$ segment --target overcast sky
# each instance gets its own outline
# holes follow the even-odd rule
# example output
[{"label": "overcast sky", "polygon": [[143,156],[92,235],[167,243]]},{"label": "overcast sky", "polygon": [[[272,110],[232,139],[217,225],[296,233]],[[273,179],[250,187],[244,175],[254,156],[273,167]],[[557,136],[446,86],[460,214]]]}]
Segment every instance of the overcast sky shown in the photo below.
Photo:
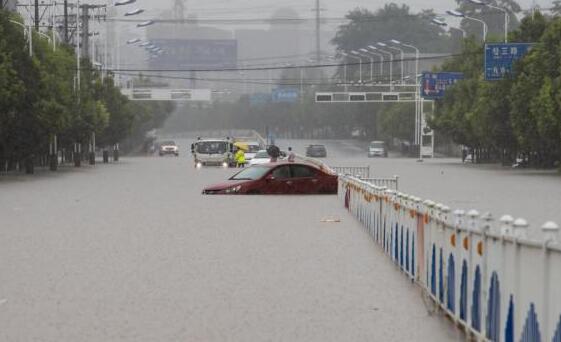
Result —
[{"label": "overcast sky", "polygon": [[[186,0],[187,13],[197,13],[199,17],[208,18],[259,18],[268,17],[275,8],[290,7],[296,10],[303,17],[310,17],[314,15],[311,10],[315,5],[315,0]],[[358,7],[363,7],[374,11],[390,1],[378,0],[320,0],[321,6],[326,10],[321,14],[328,17],[342,17],[351,9]],[[452,0],[434,0],[429,2],[418,0],[409,0],[405,1],[395,1],[399,4],[404,3],[411,7],[415,13],[423,9],[432,8],[439,13],[444,13],[446,9],[454,8],[457,4]],[[173,0],[138,0],[138,5],[155,10],[169,8],[173,5]],[[519,0],[520,5],[525,9],[532,7],[534,1],[530,0]],[[537,4],[543,7],[551,7],[551,1],[547,0],[535,0]]]}]

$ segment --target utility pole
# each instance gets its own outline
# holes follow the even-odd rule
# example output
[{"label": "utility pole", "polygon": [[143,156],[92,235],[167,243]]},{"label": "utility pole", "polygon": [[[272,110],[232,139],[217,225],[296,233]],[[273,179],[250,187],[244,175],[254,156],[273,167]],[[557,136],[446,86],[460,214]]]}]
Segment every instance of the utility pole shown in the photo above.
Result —
[{"label": "utility pole", "polygon": [[35,26],[35,30],[38,31],[39,31],[40,18],[39,13],[39,0],[35,0],[34,10],[35,10],[34,22]]},{"label": "utility pole", "polygon": [[82,22],[81,20],[82,28],[82,36],[80,40],[82,44],[83,49],[82,50],[82,56],[85,58],[89,58],[90,54],[89,37],[89,5],[87,4],[83,4],[82,7]]},{"label": "utility pole", "polygon": [[320,45],[320,10],[321,12],[320,5],[320,0],[316,0],[316,5],[315,9],[316,15],[316,62],[319,65],[321,61],[320,50],[321,46]]},{"label": "utility pole", "polygon": [[65,43],[67,43],[69,42],[68,29],[68,0],[64,0],[64,39]]}]

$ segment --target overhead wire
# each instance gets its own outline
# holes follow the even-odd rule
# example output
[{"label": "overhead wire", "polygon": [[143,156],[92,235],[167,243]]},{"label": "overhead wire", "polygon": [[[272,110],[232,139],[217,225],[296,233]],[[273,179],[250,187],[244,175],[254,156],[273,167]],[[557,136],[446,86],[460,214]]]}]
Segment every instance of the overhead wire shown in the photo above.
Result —
[{"label": "overhead wire", "polygon": [[[299,69],[312,69],[336,67],[349,66],[376,64],[381,64],[381,61],[375,61],[373,62],[363,62],[365,63],[357,62],[339,63],[319,64],[297,65],[271,66],[259,67],[234,67],[212,68],[192,68],[184,69],[180,68],[166,69],[152,69],[140,68],[136,69],[130,68],[108,68],[107,70],[113,71],[132,72],[227,72],[250,71],[282,70]],[[462,54],[442,54],[442,55],[419,57],[418,61],[426,60],[430,60],[455,57]],[[413,57],[409,58],[403,58],[393,59],[393,63],[412,61],[416,61],[417,59]],[[384,61],[386,64],[388,61]]]}]

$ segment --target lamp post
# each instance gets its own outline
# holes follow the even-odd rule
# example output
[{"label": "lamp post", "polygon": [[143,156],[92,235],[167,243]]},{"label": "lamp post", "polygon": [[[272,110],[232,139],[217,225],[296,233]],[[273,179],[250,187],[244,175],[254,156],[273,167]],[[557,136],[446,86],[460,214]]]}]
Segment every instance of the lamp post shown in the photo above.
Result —
[{"label": "lamp post", "polygon": [[[421,86],[419,81],[417,80],[419,75],[419,49],[411,44],[407,44],[397,40],[393,39],[389,41],[394,44],[413,49],[415,52],[415,82],[416,86],[415,97],[415,119],[416,123],[415,128],[415,138],[418,143],[419,141],[420,148],[421,150],[422,142],[422,124],[424,119],[423,116],[423,104],[420,94],[420,90]],[[422,159],[422,152],[420,152],[420,159]]]},{"label": "lamp post", "polygon": [[403,80],[404,74],[404,52],[402,49],[386,44],[387,49],[391,49],[399,51],[400,55],[400,79]]},{"label": "lamp post", "polygon": [[372,46],[368,46],[368,48],[374,50],[374,51],[371,51],[367,49],[360,49],[365,51],[365,53],[370,54],[376,56],[380,58],[380,65],[379,70],[380,78],[384,77],[383,76],[383,71],[384,57],[382,53],[374,52],[378,48]]},{"label": "lamp post", "polygon": [[[435,18],[434,18],[430,20],[432,21],[431,22],[436,25],[445,27],[449,25],[448,24],[443,20]],[[458,28],[450,26],[450,29],[454,29],[462,32],[462,37],[465,38],[466,38],[467,34],[465,30],[461,28]]]},{"label": "lamp post", "polygon": [[373,83],[373,68],[374,58],[370,55],[369,55],[367,50],[363,48],[359,49],[359,51],[363,53],[359,56],[363,56],[369,59],[370,61],[370,83]]},{"label": "lamp post", "polygon": [[359,84],[362,84],[362,59],[357,51],[353,50],[351,50],[351,55],[348,56],[354,58],[355,58],[359,60]]},{"label": "lamp post", "polygon": [[446,13],[452,16],[457,17],[463,18],[479,22],[483,25],[483,42],[485,42],[486,41],[487,31],[488,30],[487,25],[485,21],[475,18],[467,16],[465,13],[459,11],[453,10],[447,10]]},{"label": "lamp post", "polygon": [[27,35],[28,37],[28,45],[29,55],[31,58],[33,54],[32,43],[32,35],[31,26],[27,26],[15,20],[8,20],[12,23],[22,27],[24,31],[24,35]]},{"label": "lamp post", "polygon": [[[389,77],[390,89],[392,92],[393,90],[393,53],[382,49],[380,48],[376,48],[376,50],[390,55],[390,60]],[[377,43],[377,45],[382,46],[386,46],[386,44],[382,43]]]},{"label": "lamp post", "polygon": [[412,45],[404,43],[400,41],[393,39],[389,41],[396,45],[397,45],[410,48],[415,50],[415,75],[417,75],[419,71],[419,49],[416,47]]},{"label": "lamp post", "polygon": [[498,10],[504,13],[504,42],[507,43],[508,41],[508,27],[509,19],[508,12],[506,9],[491,5],[491,4],[484,2],[480,0],[467,0],[471,3],[476,5],[485,6],[494,9]]},{"label": "lamp post", "polygon": [[[347,89],[348,84],[347,75],[347,66],[346,59],[347,58],[343,59],[343,72],[344,76],[345,92]],[[341,52],[341,55],[344,57],[348,57],[349,55],[345,52]]]}]

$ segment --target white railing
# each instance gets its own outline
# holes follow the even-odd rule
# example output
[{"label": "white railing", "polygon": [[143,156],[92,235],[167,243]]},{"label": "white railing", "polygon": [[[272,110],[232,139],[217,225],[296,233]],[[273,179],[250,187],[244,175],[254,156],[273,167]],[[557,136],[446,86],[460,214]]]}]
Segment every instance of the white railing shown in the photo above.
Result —
[{"label": "white railing", "polygon": [[399,176],[395,175],[396,176],[383,178],[384,177],[376,178],[366,178],[360,177],[360,180],[379,187],[385,187],[393,190],[398,191],[399,187]]},{"label": "white railing", "polygon": [[464,329],[467,335],[478,340],[505,341],[561,341],[561,246],[558,226],[550,221],[542,226],[543,239],[538,241],[527,238],[528,223],[522,219],[514,219],[506,214],[497,223],[490,214],[479,215],[474,209],[466,213],[459,209],[451,213],[447,206],[370,184],[357,178],[340,175],[338,196],[349,210],[365,227],[374,240],[409,279],[420,285],[424,293],[433,303]]}]

